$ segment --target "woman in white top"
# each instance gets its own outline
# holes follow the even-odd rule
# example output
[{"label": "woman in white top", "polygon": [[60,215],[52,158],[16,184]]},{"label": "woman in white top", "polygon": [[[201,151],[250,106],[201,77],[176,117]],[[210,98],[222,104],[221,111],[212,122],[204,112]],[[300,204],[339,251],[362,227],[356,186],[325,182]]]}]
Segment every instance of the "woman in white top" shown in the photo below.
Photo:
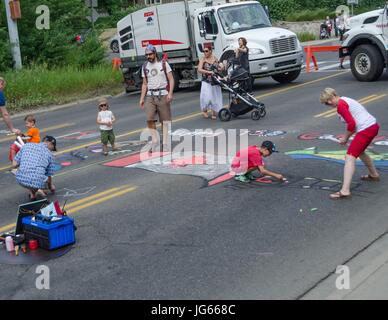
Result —
[{"label": "woman in white top", "polygon": [[365,151],[370,144],[377,135],[380,128],[375,118],[357,101],[346,97],[339,97],[334,89],[330,88],[326,88],[321,94],[320,99],[321,102],[333,108],[336,108],[341,120],[347,124],[347,131],[343,138],[338,142],[342,145],[346,145],[352,135],[356,134],[349,146],[345,159],[344,178],[342,187],[340,191],[330,195],[331,199],[338,199],[350,197],[350,188],[352,179],[355,169],[356,159],[359,157],[368,169],[369,174],[361,177],[361,180],[368,181],[380,181],[379,174],[376,169],[372,159],[367,155]]}]

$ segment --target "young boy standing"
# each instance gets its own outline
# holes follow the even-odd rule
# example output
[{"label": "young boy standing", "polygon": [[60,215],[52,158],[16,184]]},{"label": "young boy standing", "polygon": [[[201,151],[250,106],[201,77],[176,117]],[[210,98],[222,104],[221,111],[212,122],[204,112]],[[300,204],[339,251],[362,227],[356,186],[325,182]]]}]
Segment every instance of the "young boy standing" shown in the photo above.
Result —
[{"label": "young boy standing", "polygon": [[257,179],[252,175],[253,171],[257,170],[264,176],[271,176],[282,181],[286,180],[281,174],[273,172],[265,168],[263,157],[268,157],[274,152],[278,152],[273,142],[269,141],[264,141],[260,147],[254,145],[250,146],[246,149],[240,150],[236,155],[233,160],[231,165],[231,169],[235,174],[235,180],[242,182],[248,182]]},{"label": "young boy standing", "polygon": [[104,98],[99,100],[99,110],[97,118],[97,122],[100,126],[101,136],[101,141],[103,145],[103,154],[108,156],[108,141],[111,145],[113,151],[120,150],[120,149],[116,147],[115,142],[115,135],[113,131],[113,124],[116,120],[114,114],[109,109],[108,101]]}]

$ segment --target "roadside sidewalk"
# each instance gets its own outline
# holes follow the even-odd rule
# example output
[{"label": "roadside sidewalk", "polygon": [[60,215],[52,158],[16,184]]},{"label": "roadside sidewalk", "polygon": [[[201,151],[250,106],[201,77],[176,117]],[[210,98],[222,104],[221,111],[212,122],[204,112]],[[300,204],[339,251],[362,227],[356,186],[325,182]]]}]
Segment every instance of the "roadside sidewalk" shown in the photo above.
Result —
[{"label": "roadside sidewalk", "polygon": [[347,262],[343,264],[349,268],[350,289],[344,289],[340,290],[336,288],[336,280],[344,274],[343,272],[336,274],[335,271],[300,299],[304,300],[388,300],[388,232],[376,240],[370,245]]}]

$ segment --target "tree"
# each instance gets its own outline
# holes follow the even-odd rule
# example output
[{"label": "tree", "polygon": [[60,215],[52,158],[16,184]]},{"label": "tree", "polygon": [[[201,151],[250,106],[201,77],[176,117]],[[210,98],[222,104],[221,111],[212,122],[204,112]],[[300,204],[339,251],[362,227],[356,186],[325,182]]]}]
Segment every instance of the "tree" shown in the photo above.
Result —
[{"label": "tree", "polygon": [[[90,27],[90,23],[86,18],[89,12],[83,0],[29,0],[21,2],[22,19],[18,21],[19,36],[21,52],[24,64],[38,63],[47,65],[49,67],[54,67],[67,64],[78,60],[73,58],[72,55],[77,55],[80,50],[78,46],[74,41],[75,34],[84,34]],[[36,14],[36,8],[41,5],[46,5],[50,11],[50,30],[39,30],[36,27],[36,21],[40,13]],[[7,51],[7,35],[0,31],[0,68],[4,68],[7,63],[6,53]],[[101,57],[101,54],[95,54],[101,52],[102,48],[101,44],[95,38],[94,45],[99,46],[101,50],[95,47],[94,52],[90,52],[93,56],[92,60],[96,63],[100,63],[104,56],[99,60],[95,57]],[[3,6],[1,6],[2,12],[0,16],[0,27],[6,27],[6,20]]]}]

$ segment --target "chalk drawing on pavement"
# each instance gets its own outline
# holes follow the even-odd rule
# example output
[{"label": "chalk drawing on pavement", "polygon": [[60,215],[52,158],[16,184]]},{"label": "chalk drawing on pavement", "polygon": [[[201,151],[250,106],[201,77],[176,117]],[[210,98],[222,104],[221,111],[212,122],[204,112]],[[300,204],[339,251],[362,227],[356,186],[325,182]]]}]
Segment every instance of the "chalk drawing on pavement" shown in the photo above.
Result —
[{"label": "chalk drawing on pavement", "polygon": [[110,151],[107,153],[110,155],[115,155],[124,154],[132,152],[132,150],[128,149],[122,149],[124,150]]},{"label": "chalk drawing on pavement", "polygon": [[[265,177],[265,181],[259,181],[262,179],[258,179],[249,183],[242,183],[237,181],[231,180],[230,184],[225,184],[224,187],[229,189],[238,190],[242,190],[256,188],[260,187],[279,188],[296,188],[306,190],[313,190],[335,192],[341,189],[342,181],[338,180],[320,178],[316,177],[305,177],[287,176],[288,182],[286,183],[275,180],[269,177]],[[367,190],[363,190],[361,183],[354,182],[351,186],[352,194],[361,196],[364,195],[372,194],[373,192]]]},{"label": "chalk drawing on pavement", "polygon": [[201,177],[206,181],[206,185],[211,180],[224,174],[229,171],[231,157],[217,156],[201,152],[191,151],[193,152],[187,152],[183,155],[179,153],[153,153],[149,155],[146,153],[138,153],[116,160],[104,164],[105,166],[126,168],[133,169],[141,169],[151,171],[156,173],[182,175],[187,175]]},{"label": "chalk drawing on pavement", "polygon": [[64,155],[59,155],[54,157],[55,161],[54,166],[54,171],[58,171],[65,167],[68,167],[80,163],[88,158],[85,154],[79,151],[71,151],[73,152],[62,154]]},{"label": "chalk drawing on pavement", "polygon": [[249,130],[248,135],[252,136],[267,137],[272,137],[285,135],[287,133],[286,131],[278,130]]},{"label": "chalk drawing on pavement", "polygon": [[[344,164],[345,154],[346,156],[346,150],[328,151],[320,151],[315,147],[305,149],[286,152],[285,154],[289,156],[294,159],[308,159],[328,161],[340,164]],[[371,158],[373,160],[376,167],[382,169],[388,169],[388,153],[380,153],[376,152],[366,151],[366,152]],[[355,165],[363,165],[362,160],[357,160]]]},{"label": "chalk drawing on pavement", "polygon": [[102,153],[103,151],[102,145],[101,144],[98,144],[94,145],[87,147],[87,149],[89,152],[96,153]]},{"label": "chalk drawing on pavement", "polygon": [[95,131],[93,130],[89,130],[91,131],[75,132],[71,133],[57,137],[57,140],[82,140],[94,138],[100,136],[100,132]]},{"label": "chalk drawing on pavement", "polygon": [[[312,140],[330,140],[336,142],[340,139],[344,137],[344,134],[329,134],[317,132],[311,132],[307,133],[304,133],[298,136],[298,139],[301,140],[307,141]],[[375,138],[372,142],[374,145],[379,146],[388,146],[388,136],[382,135],[376,137]],[[349,139],[350,142],[354,137],[354,136]]]},{"label": "chalk drawing on pavement", "polygon": [[69,198],[73,197],[82,196],[86,195],[90,193],[97,188],[95,187],[97,186],[93,186],[91,187],[87,187],[83,188],[75,189],[64,188],[57,191],[56,192],[56,196],[58,197]]}]

